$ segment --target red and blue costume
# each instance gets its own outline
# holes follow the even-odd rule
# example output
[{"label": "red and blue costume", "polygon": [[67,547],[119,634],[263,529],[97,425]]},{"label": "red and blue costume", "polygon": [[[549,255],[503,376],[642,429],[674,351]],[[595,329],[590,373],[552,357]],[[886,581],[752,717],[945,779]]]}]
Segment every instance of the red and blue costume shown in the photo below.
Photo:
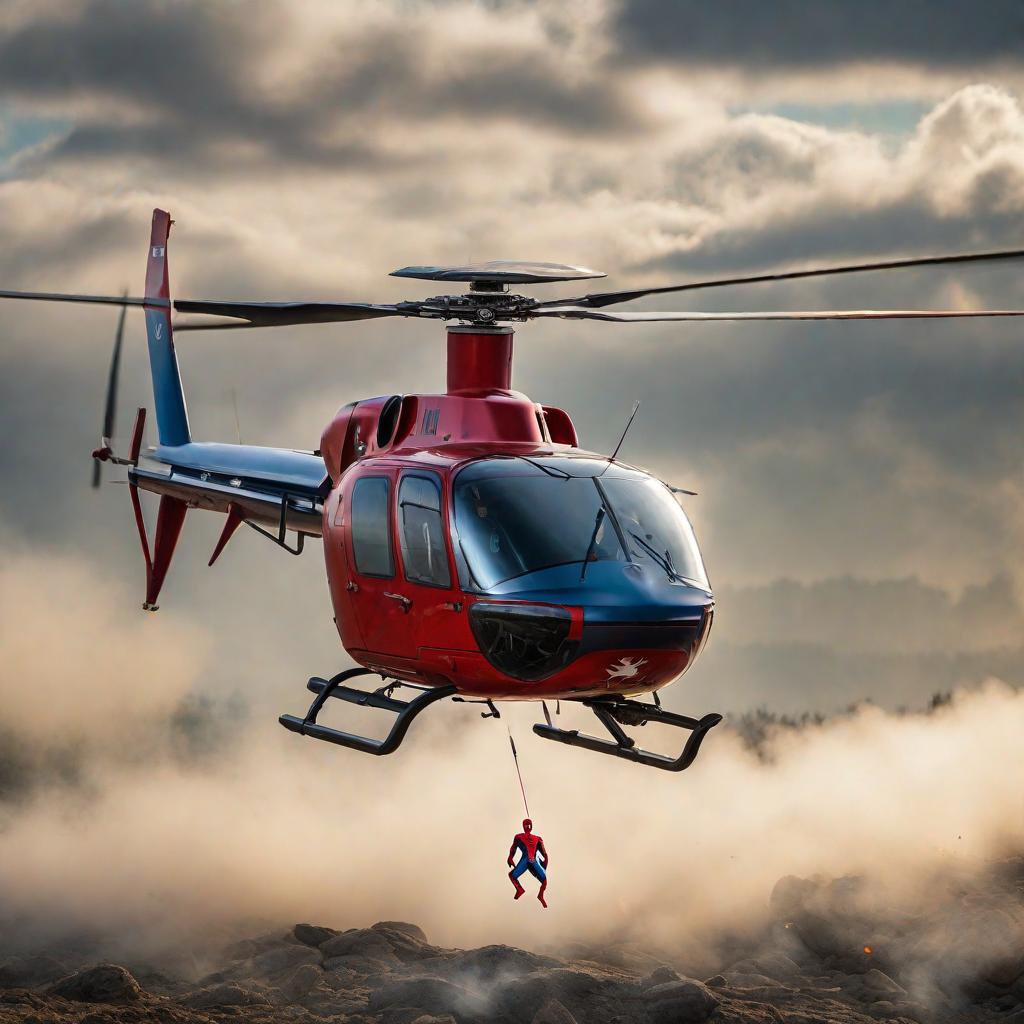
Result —
[{"label": "red and blue costume", "polygon": [[[537,897],[543,906],[547,907],[544,895],[547,884],[546,869],[549,863],[549,856],[541,836],[533,834],[533,825],[531,819],[524,819],[522,833],[516,835],[511,846],[507,862],[510,868],[509,877],[516,890],[514,899],[518,900],[526,892],[519,882],[519,878],[528,871],[538,879],[540,886]],[[521,854],[520,860],[514,866],[514,860],[518,850]]]}]

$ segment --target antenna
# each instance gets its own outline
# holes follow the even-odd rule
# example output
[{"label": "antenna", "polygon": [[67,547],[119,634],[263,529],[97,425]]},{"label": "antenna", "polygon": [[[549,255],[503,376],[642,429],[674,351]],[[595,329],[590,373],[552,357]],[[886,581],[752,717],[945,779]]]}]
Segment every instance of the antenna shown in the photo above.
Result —
[{"label": "antenna", "polygon": [[610,463],[615,461],[629,430],[639,409],[641,402],[637,400],[620,438],[609,460]]},{"label": "antenna", "polygon": [[236,429],[237,444],[241,445],[240,422],[237,399],[237,391],[233,386],[229,391],[232,403]]}]

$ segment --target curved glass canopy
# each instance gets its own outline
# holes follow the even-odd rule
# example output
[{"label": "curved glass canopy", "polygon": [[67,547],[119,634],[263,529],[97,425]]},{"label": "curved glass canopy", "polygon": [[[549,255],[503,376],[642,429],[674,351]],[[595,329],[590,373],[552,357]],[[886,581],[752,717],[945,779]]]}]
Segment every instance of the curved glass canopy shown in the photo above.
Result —
[{"label": "curved glass canopy", "polygon": [[472,462],[456,476],[453,487],[455,519],[460,543],[475,583],[486,590],[508,580],[554,566],[579,563],[583,577],[588,564],[597,561],[633,562],[657,568],[670,580],[709,589],[709,583],[692,526],[674,496],[662,482],[645,473],[596,459],[489,457]]}]

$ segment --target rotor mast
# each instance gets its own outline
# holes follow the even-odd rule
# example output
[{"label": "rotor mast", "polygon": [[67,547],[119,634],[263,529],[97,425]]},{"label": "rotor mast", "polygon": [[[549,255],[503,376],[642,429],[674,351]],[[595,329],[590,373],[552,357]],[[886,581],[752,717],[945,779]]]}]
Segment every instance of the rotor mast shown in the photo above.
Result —
[{"label": "rotor mast", "polygon": [[447,327],[447,394],[465,397],[483,397],[494,393],[511,393],[514,328],[509,326],[480,327],[473,324]]}]

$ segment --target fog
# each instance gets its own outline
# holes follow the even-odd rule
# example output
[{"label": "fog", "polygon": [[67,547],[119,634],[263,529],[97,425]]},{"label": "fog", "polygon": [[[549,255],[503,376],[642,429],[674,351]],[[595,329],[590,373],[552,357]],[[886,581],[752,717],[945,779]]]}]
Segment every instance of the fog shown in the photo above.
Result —
[{"label": "fog", "polygon": [[[994,680],[929,714],[894,714],[870,706],[820,725],[777,732],[754,752],[727,725],[712,732],[693,768],[677,776],[541,741],[528,732],[538,708],[505,704],[501,721],[481,721],[475,708],[444,703],[419,720],[399,753],[379,759],[294,737],[264,713],[249,713],[243,687],[232,699],[203,697],[208,636],[198,626],[177,624],[172,615],[121,614],[128,597],[85,562],[25,555],[0,568],[0,639],[3,645],[0,888],[9,944],[32,945],[82,931],[129,940],[135,950],[207,943],[213,936],[306,920],[347,928],[389,918],[416,921],[439,944],[510,942],[529,947],[614,938],[685,947],[764,921],[771,888],[782,875],[864,873],[890,892],[913,896],[934,872],[969,871],[1024,839],[1023,695]],[[529,896],[514,904],[504,860],[523,813],[506,728],[517,738],[533,818],[551,853],[549,911]],[[644,745],[672,744],[672,736],[650,735]],[[334,721],[356,709],[330,708]]]}]

